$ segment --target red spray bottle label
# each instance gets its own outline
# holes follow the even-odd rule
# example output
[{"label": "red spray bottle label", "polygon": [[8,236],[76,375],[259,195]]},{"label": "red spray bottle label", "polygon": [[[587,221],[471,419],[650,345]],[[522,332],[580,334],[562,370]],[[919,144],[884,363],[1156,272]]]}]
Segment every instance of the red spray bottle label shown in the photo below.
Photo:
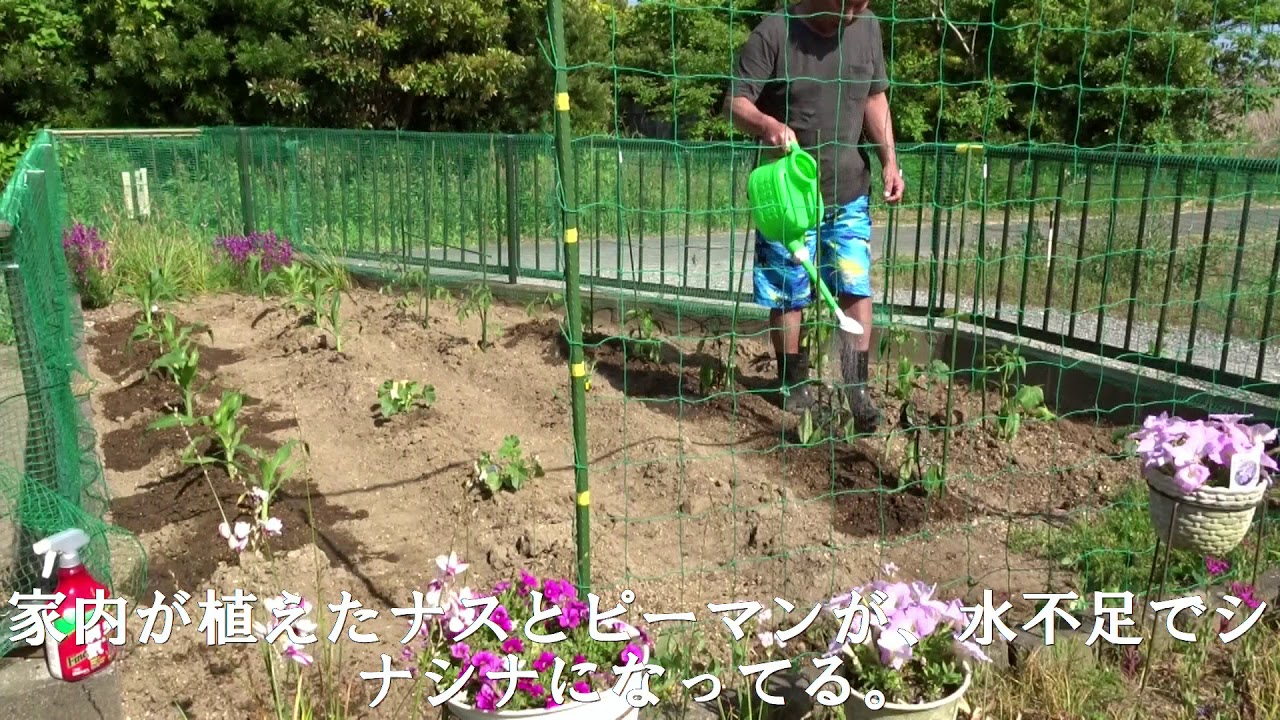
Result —
[{"label": "red spray bottle label", "polygon": [[95,580],[81,564],[78,552],[88,541],[88,537],[77,528],[52,536],[35,544],[34,551],[45,556],[44,576],[49,577],[55,557],[59,565],[56,592],[63,597],[59,605],[49,612],[52,627],[57,633],[46,633],[45,649],[46,661],[50,674],[57,679],[77,681],[108,667],[111,660],[111,647],[106,638],[106,622],[102,615],[105,606],[99,601],[108,598],[107,588]]}]

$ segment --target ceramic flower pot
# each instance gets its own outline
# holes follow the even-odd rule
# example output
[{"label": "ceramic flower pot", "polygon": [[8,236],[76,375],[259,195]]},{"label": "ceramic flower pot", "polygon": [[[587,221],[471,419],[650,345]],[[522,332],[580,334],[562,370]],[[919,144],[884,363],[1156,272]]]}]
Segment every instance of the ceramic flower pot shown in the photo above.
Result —
[{"label": "ceramic flower pot", "polygon": [[1262,501],[1267,489],[1267,483],[1260,482],[1246,490],[1205,486],[1192,493],[1185,493],[1175,484],[1172,476],[1158,469],[1146,468],[1143,472],[1149,488],[1149,511],[1151,520],[1158,536],[1173,549],[1188,550],[1204,555],[1225,555],[1237,547],[1248,532],[1257,508]]},{"label": "ceramic flower pot", "polygon": [[[590,702],[576,702],[565,692],[563,705],[551,708],[532,708],[515,711],[499,709],[492,711],[478,709],[456,699],[446,702],[448,716],[457,720],[500,720],[508,718],[534,719],[539,718],[551,718],[555,720],[639,720],[639,709],[631,707],[625,697],[626,693],[641,687],[645,679],[641,673],[632,676],[622,695],[614,692],[611,686],[597,690],[597,700]],[[650,651],[645,647],[644,664],[650,660]],[[569,682],[576,676],[568,675],[563,681]]]},{"label": "ceramic flower pot", "polygon": [[929,703],[911,704],[886,703],[883,707],[874,710],[868,707],[864,695],[852,690],[844,705],[846,720],[958,720],[960,704],[971,683],[972,673],[966,668],[963,683],[955,692],[944,698]]}]

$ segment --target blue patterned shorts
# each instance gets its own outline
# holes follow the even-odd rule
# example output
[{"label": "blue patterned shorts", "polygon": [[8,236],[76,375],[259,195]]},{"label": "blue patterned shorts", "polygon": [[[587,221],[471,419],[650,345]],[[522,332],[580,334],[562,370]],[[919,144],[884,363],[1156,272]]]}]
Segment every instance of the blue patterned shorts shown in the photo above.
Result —
[{"label": "blue patterned shorts", "polygon": [[[806,236],[806,244],[823,281],[834,296],[870,297],[872,293],[870,277],[871,251],[870,247],[871,229],[868,196],[863,196],[829,214],[817,230],[810,230]],[[753,274],[754,298],[756,303],[772,310],[794,310],[806,308],[814,301],[816,293],[802,265],[795,261],[782,243],[765,239],[757,232],[755,236],[755,262]]]}]

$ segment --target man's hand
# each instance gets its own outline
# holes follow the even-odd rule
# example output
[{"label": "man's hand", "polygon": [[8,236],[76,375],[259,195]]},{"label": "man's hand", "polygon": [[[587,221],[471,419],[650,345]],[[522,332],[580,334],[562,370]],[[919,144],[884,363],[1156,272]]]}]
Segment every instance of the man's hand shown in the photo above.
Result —
[{"label": "man's hand", "polygon": [[891,204],[895,204],[901,200],[905,192],[905,183],[900,170],[896,164],[892,164],[884,167],[883,171],[884,191],[884,197],[886,201]]},{"label": "man's hand", "polygon": [[771,146],[779,148],[788,153],[792,144],[797,142],[796,136],[793,130],[785,124],[771,119],[771,121],[766,127],[764,132],[761,137],[762,141]]}]

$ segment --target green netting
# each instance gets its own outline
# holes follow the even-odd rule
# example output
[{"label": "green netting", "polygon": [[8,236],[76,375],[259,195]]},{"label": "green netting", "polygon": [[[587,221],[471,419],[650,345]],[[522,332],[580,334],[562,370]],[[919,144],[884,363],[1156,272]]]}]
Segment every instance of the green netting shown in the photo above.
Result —
[{"label": "green netting", "polygon": [[[52,585],[40,580],[40,564],[31,551],[33,541],[71,527],[83,529],[92,541],[83,556],[87,567],[116,593],[128,594],[140,591],[146,572],[140,546],[133,537],[105,521],[109,500],[87,411],[87,385],[80,354],[81,327],[78,300],[63,257],[62,234],[67,215],[63,178],[50,135],[42,134],[24,156],[0,201],[0,258],[4,273],[4,298],[0,305],[0,471],[0,594],[29,593],[35,588],[51,591]],[[13,650],[9,618],[14,609],[8,604],[0,616],[0,656]]]},{"label": "green netting", "polygon": [[[608,48],[558,41],[559,1],[550,5],[559,90],[590,76],[610,84],[615,97],[612,127],[572,133],[573,103],[559,100],[560,185],[568,289],[622,310],[625,323],[568,320],[569,345],[580,346],[593,386],[607,381],[618,394],[578,393],[578,491],[591,490],[590,580],[598,592],[627,588],[675,611],[742,599],[786,598],[804,608],[872,578],[885,562],[973,601],[985,587],[1012,598],[1035,592],[1147,591],[1155,544],[1147,514],[1148,493],[1125,435],[1150,414],[1246,411],[1273,427],[1280,418],[1275,312],[1280,251],[1280,161],[1255,151],[1274,139],[1240,132],[1250,114],[1276,104],[1279,4],[1266,0],[1164,4],[896,2],[871,5],[881,27],[886,77],[876,78],[867,45],[824,45],[805,60],[837,54],[849,74],[837,82],[789,70],[785,39],[766,44],[755,65],[783,87],[774,120],[810,129],[821,109],[792,106],[827,93],[866,93],[869,80],[885,79],[896,148],[878,153],[875,127],[854,138],[810,137],[811,150],[861,144],[870,165],[874,312],[871,386],[886,418],[874,434],[851,433],[836,390],[849,384],[828,352],[831,320],[806,310],[799,351],[811,354],[823,400],[799,418],[770,408],[776,361],[752,294],[755,247],[744,187],[762,149],[757,138],[731,133],[722,111],[743,79],[739,62],[751,32],[776,11],[795,37],[808,32],[789,4],[652,0],[614,4],[604,11],[613,32]],[[1255,557],[1274,563],[1277,544],[1264,533],[1246,540],[1230,559],[1248,582]],[[1202,557],[1174,553],[1171,590],[1207,580]],[[907,192],[894,206],[880,200],[885,158],[897,160]],[[704,298],[723,301],[715,322],[691,303]],[[1265,509],[1259,527],[1268,529],[1276,517]],[[642,130],[656,139],[624,139]]]}]

